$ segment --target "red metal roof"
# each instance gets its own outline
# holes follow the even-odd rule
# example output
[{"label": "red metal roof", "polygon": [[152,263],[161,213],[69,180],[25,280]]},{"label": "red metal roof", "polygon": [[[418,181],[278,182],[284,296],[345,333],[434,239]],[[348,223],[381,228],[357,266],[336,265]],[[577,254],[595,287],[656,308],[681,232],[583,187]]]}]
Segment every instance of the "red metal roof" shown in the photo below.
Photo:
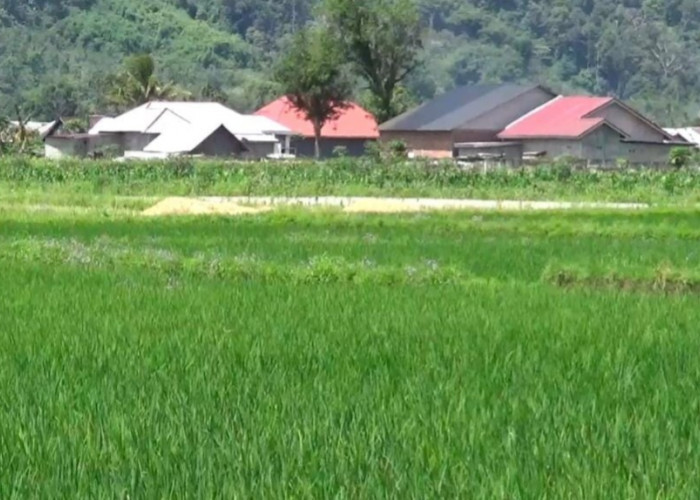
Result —
[{"label": "red metal roof", "polygon": [[[337,118],[326,123],[322,130],[322,138],[352,138],[375,139],[379,137],[378,125],[374,116],[370,113],[355,103],[349,103],[349,107],[342,110]],[[267,117],[287,127],[297,134],[308,137],[314,137],[312,124],[294,107],[286,97],[281,97],[257,111],[255,114]]]},{"label": "red metal roof", "polygon": [[497,136],[504,140],[513,139],[544,137],[567,138],[578,138],[602,124],[605,120],[600,117],[588,117],[594,111],[611,102],[613,98],[605,97],[573,96],[566,97],[560,96],[512,123]]}]

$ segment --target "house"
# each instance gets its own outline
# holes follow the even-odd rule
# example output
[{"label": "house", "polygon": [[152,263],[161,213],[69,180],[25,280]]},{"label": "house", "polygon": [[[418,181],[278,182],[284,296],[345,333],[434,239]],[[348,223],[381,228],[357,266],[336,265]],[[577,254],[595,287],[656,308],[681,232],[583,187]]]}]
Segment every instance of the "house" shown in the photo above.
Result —
[{"label": "house", "polygon": [[489,149],[492,144],[499,141],[498,134],[509,124],[518,118],[555,98],[556,94],[543,87],[534,85],[484,84],[457,88],[442,95],[379,126],[382,142],[388,142],[398,140],[404,142],[412,156],[439,158],[452,158],[455,154],[455,144],[465,143],[474,144],[479,143],[481,148]]},{"label": "house", "polygon": [[620,158],[632,164],[664,164],[668,162],[671,147],[682,145],[688,145],[687,141],[673,137],[649,119],[615,98],[582,96],[559,96],[517,119],[507,126],[497,137],[502,141],[522,144],[523,155],[537,155],[545,158],[570,157],[601,165],[614,165]]},{"label": "house", "polygon": [[289,143],[292,132],[286,127],[264,117],[240,114],[218,103],[198,102],[149,102],[114,118],[104,117],[97,121],[87,134],[65,134],[57,133],[47,136],[45,140],[46,157],[97,155],[109,148],[115,154],[130,158],[163,158],[180,155],[193,155],[250,158],[263,158],[281,153],[285,143]]},{"label": "house", "polygon": [[[370,113],[355,103],[349,102],[346,108],[341,110],[336,118],[327,122],[322,129],[321,133],[320,148],[322,157],[331,157],[338,148],[343,148],[349,156],[360,156],[364,154],[366,144],[379,138],[378,126],[375,117]],[[258,110],[255,114],[269,118],[291,129],[295,134],[291,142],[292,152],[299,156],[314,157],[315,149],[315,138],[312,123],[285,97],[281,97]]]},{"label": "house", "polygon": [[700,147],[700,127],[685,127],[683,128],[664,128],[664,131],[676,140],[682,140],[687,142],[696,147]]}]

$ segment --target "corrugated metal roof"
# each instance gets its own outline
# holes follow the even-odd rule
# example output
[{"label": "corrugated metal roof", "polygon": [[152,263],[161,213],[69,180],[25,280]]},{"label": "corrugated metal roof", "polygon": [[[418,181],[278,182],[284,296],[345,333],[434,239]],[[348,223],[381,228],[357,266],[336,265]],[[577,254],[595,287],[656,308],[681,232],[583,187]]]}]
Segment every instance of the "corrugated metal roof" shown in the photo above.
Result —
[{"label": "corrugated metal roof", "polygon": [[[336,118],[327,122],[322,129],[321,134],[322,138],[341,138],[350,139],[354,138],[365,139],[377,139],[379,135],[376,119],[372,114],[355,103],[349,102],[347,108],[340,111]],[[306,137],[314,137],[313,125],[300,111],[296,109],[286,97],[281,97],[257,111],[256,115],[265,116],[286,126],[297,134]]]},{"label": "corrugated metal roof", "polygon": [[590,117],[589,115],[601,107],[611,102],[614,99],[607,97],[573,96],[566,97],[560,96],[512,123],[497,136],[501,139],[544,138],[578,138],[596,128],[606,121],[601,117]]},{"label": "corrugated metal roof", "polygon": [[162,133],[157,137],[142,150],[146,152],[179,153],[183,153],[192,151],[217,130],[224,126],[220,124],[211,124],[205,128],[204,126],[194,127],[190,125],[172,128],[168,131]]},{"label": "corrugated metal roof", "polygon": [[201,126],[189,125],[178,127],[173,127],[162,133],[146,146],[143,151],[153,153],[167,153],[171,154],[180,153],[188,153],[195,149],[213,134],[222,128],[228,132],[232,137],[241,141],[263,143],[274,143],[279,141],[274,135],[262,133],[241,133],[230,130],[227,125],[213,123],[208,126]]},{"label": "corrugated metal roof", "polygon": [[283,134],[291,134],[291,130],[278,123],[251,115],[243,115],[218,103],[198,102],[149,102],[114,118],[103,118],[91,129],[90,133],[109,132],[164,132],[172,124],[181,123],[207,127],[213,124],[226,124],[228,129],[249,133],[267,132]]},{"label": "corrugated metal roof", "polygon": [[681,128],[665,128],[664,131],[673,137],[679,137],[684,140],[692,144],[700,146],[700,128],[690,127],[685,127]]},{"label": "corrugated metal roof", "polygon": [[451,131],[459,128],[469,121],[483,115],[494,108],[538,87],[534,85],[527,86],[505,83],[507,84],[482,84],[457,88],[439,96],[432,100],[381,125],[379,130],[386,131]]},{"label": "corrugated metal roof", "polygon": [[218,129],[222,127],[239,139],[251,142],[277,142],[275,135],[292,135],[292,130],[266,117],[240,114],[218,103],[180,102],[149,102],[115,118],[103,118],[90,130],[90,134],[130,132],[137,133],[160,134],[143,150],[152,153],[160,152],[167,153],[185,153],[193,150]]},{"label": "corrugated metal roof", "polygon": [[107,133],[114,119],[113,117],[101,117],[93,126],[89,131],[89,135],[97,135],[104,132]]}]

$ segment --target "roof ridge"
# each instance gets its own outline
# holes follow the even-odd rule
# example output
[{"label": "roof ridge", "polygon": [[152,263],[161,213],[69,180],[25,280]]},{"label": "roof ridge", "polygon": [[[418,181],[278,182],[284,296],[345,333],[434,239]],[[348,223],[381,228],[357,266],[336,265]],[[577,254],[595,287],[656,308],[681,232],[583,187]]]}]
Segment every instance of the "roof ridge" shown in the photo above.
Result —
[{"label": "roof ridge", "polygon": [[615,98],[608,96],[602,97],[604,96],[571,96],[574,97],[586,97],[592,100],[595,99],[601,101],[599,105],[589,111],[580,118],[589,118],[591,114],[599,110],[603,107],[615,101]]},{"label": "roof ridge", "polygon": [[534,109],[513,121],[504,128],[502,132],[504,132],[518,124],[524,120],[565,97],[566,96],[558,95],[549,101]]}]

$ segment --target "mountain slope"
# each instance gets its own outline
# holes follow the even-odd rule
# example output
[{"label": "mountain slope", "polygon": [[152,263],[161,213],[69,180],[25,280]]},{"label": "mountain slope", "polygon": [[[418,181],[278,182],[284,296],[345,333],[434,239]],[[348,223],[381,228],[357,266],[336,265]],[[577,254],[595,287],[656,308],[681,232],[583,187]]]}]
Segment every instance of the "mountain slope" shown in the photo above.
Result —
[{"label": "mountain slope", "polygon": [[[125,55],[151,51],[158,62],[160,78],[175,81],[196,94],[219,95],[239,110],[251,109],[274,95],[269,66],[285,45],[286,36],[305,23],[320,0],[61,0],[2,0],[0,14],[0,114],[7,114],[17,102],[37,118],[77,115],[100,109],[103,77],[117,70]],[[418,0],[427,32],[423,63],[406,84],[415,102],[455,86],[482,81],[530,81],[543,83],[555,89],[614,95],[629,100],[668,123],[684,123],[695,116],[700,98],[700,3],[695,0],[463,0]]]}]

